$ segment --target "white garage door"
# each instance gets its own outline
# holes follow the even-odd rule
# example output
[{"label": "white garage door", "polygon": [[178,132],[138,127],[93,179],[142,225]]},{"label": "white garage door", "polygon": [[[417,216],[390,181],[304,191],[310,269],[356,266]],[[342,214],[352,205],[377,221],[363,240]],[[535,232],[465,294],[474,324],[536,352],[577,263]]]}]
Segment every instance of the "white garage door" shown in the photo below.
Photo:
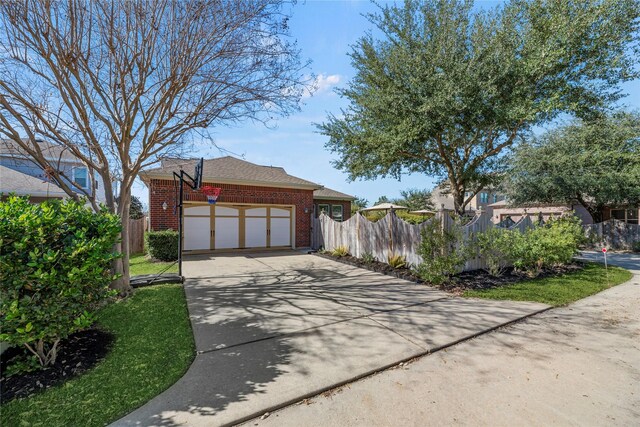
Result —
[{"label": "white garage door", "polygon": [[253,206],[241,206],[201,205],[197,206],[185,207],[184,216],[184,250],[205,250],[251,248],[292,247],[292,209],[283,207]]}]

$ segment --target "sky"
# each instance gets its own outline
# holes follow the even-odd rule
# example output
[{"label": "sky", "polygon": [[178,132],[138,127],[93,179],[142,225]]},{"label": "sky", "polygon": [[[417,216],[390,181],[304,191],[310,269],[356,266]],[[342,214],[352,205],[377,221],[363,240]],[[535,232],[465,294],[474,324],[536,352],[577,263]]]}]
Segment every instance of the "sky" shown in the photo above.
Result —
[{"label": "sky", "polygon": [[[339,114],[341,108],[345,108],[348,103],[333,92],[335,88],[345,87],[355,74],[347,54],[356,40],[374,28],[362,14],[376,11],[377,7],[369,1],[348,1],[300,0],[292,9],[292,16],[290,20],[291,38],[297,40],[303,58],[312,60],[309,71],[317,76],[318,90],[311,96],[304,96],[301,111],[276,121],[274,126],[268,128],[259,123],[245,122],[232,127],[210,129],[218,149],[210,144],[197,146],[198,153],[190,155],[212,158],[231,154],[257,164],[283,167],[289,174],[324,185],[329,188],[367,199],[370,205],[382,195],[392,198],[399,197],[401,191],[411,188],[430,189],[434,186],[435,179],[422,174],[404,175],[400,181],[392,178],[349,182],[347,174],[334,168],[331,161],[338,158],[324,147],[328,137],[317,133],[314,123],[324,122],[329,113]],[[640,110],[640,81],[634,81],[624,85],[621,89],[630,94],[624,101],[629,108]],[[148,192],[144,183],[138,182],[133,187],[133,194],[139,197],[146,206]],[[491,7],[497,2],[477,2],[479,7]]]}]

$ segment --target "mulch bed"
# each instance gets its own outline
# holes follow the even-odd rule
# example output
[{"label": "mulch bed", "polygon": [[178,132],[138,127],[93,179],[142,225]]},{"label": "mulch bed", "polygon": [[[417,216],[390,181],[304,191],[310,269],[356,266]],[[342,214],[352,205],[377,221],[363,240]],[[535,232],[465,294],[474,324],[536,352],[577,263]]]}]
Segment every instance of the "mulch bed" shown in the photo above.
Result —
[{"label": "mulch bed", "polygon": [[0,373],[1,402],[5,403],[16,398],[24,398],[51,387],[62,383],[89,370],[105,357],[109,351],[114,339],[113,334],[95,328],[73,334],[60,342],[57,358],[55,365],[37,371],[6,376],[6,368],[17,358],[28,356],[32,354],[25,347],[13,347],[5,351],[0,357]]},{"label": "mulch bed", "polygon": [[[464,272],[454,276],[451,282],[436,286],[423,280],[411,270],[405,267],[399,268],[394,268],[387,264],[379,261],[374,261],[370,263],[365,263],[362,259],[351,256],[337,257],[327,253],[314,253],[318,256],[383,274],[425,285],[436,287],[441,290],[457,294],[460,294],[466,290],[486,289],[508,285],[529,280],[532,280],[532,278],[511,268],[506,269],[502,276],[498,277],[492,276],[484,270],[476,270]],[[584,264],[576,260],[573,264],[546,269],[534,279],[558,276],[571,272],[578,271],[584,268]]]}]

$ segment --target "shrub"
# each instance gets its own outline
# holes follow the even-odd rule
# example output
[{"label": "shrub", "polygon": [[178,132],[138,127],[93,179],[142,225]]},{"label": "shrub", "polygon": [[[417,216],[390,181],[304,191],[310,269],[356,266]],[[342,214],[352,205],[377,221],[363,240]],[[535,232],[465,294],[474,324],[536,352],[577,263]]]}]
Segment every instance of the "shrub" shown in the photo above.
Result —
[{"label": "shrub", "polygon": [[520,233],[517,231],[512,231],[497,227],[491,227],[484,232],[476,234],[475,248],[486,262],[487,266],[485,270],[491,275],[495,277],[501,276],[507,267],[511,265],[512,261],[510,254],[510,248],[514,233]]},{"label": "shrub", "polygon": [[468,250],[462,238],[461,228],[458,224],[454,224],[450,230],[443,230],[439,221],[430,221],[422,231],[421,236],[422,237],[418,251],[423,261],[417,268],[417,272],[421,278],[436,285],[439,285],[450,280],[453,275],[459,272],[468,258]]},{"label": "shrub", "polygon": [[120,255],[112,251],[120,232],[120,218],[104,210],[97,214],[81,204],[73,201],[48,201],[41,204],[30,204],[27,198],[12,196],[0,204],[0,279],[2,285],[0,292],[0,317],[2,326],[0,340],[16,345],[24,345],[36,356],[40,365],[44,366],[55,363],[59,341],[72,333],[93,325],[95,311],[113,292],[109,290],[109,285],[115,278],[111,272],[111,262]]},{"label": "shrub", "polygon": [[148,254],[154,259],[162,261],[175,261],[178,257],[178,250],[179,240],[177,232],[170,230],[166,230],[162,231],[155,231],[147,232],[145,236],[145,241]]},{"label": "shrub", "polygon": [[331,252],[333,256],[339,257],[343,257],[349,255],[349,252],[348,247],[344,246],[340,246],[336,248]]},{"label": "shrub", "polygon": [[402,210],[398,210],[397,212],[396,210],[396,216],[401,219],[408,223],[413,224],[420,224],[430,219],[423,215],[419,214],[412,214],[408,212]]},{"label": "shrub", "polygon": [[635,252],[640,252],[640,241],[635,241],[632,246],[632,250]]},{"label": "shrub", "polygon": [[389,254],[388,257],[388,264],[392,267],[397,269],[400,268],[404,267],[407,265],[405,256],[397,254]]},{"label": "shrub", "polygon": [[374,255],[373,254],[369,252],[365,252],[362,256],[361,258],[365,264],[371,264],[376,260]]},{"label": "shrub", "polygon": [[579,218],[571,216],[555,219],[551,219],[545,224],[528,230],[524,233],[513,233],[508,252],[515,268],[524,272],[533,277],[537,276],[546,267],[551,267],[570,263],[573,257],[577,253],[579,245],[584,241],[584,236]]}]

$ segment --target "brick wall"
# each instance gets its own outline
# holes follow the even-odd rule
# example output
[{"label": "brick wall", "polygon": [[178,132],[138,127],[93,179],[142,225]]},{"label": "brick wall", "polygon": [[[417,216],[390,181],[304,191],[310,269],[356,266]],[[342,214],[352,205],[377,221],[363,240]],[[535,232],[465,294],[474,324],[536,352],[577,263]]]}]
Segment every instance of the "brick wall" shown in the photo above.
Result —
[{"label": "brick wall", "polygon": [[[279,204],[286,205],[295,205],[295,241],[296,247],[310,247],[310,219],[313,208],[313,191],[309,190],[221,184],[207,182],[202,185],[220,187],[222,191],[218,199],[219,203]],[[178,183],[171,180],[160,180],[152,179],[149,184],[149,194],[150,226],[152,230],[178,229],[178,214],[174,212]],[[206,196],[199,191],[194,191],[185,185],[184,192],[184,201],[199,201],[206,202]],[[161,208],[164,201],[168,206],[166,211]],[[305,214],[305,208],[310,212]]]},{"label": "brick wall", "polygon": [[[320,212],[318,206],[322,204],[335,205],[343,205],[343,220],[348,220],[351,216],[351,202],[342,200],[323,200],[317,199],[313,201],[316,206],[315,213],[316,211],[316,218]],[[326,213],[330,216],[330,211]]]}]

